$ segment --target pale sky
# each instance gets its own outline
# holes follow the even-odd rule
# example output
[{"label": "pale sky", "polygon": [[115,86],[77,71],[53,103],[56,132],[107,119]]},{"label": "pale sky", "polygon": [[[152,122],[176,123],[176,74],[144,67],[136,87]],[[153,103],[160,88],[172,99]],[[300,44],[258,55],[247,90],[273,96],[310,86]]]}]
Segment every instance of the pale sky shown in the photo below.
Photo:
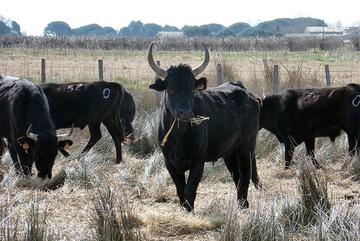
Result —
[{"label": "pale sky", "polygon": [[354,0],[340,2],[336,1],[312,0],[291,1],[287,0],[249,0],[245,2],[233,0],[204,1],[200,0],[180,0],[176,1],[162,0],[155,1],[143,0],[100,0],[96,1],[70,0],[53,1],[37,0],[3,0],[0,7],[0,16],[17,22],[21,28],[21,32],[27,35],[43,35],[44,28],[52,21],[65,21],[72,29],[95,23],[103,27],[111,27],[118,31],[122,28],[128,26],[131,21],[140,21],[144,24],[153,23],[163,26],[167,24],[181,28],[185,25],[194,26],[213,23],[221,24],[227,27],[234,23],[245,22],[253,26],[261,22],[282,18],[312,17],[323,20],[328,24],[335,25],[338,21],[344,26],[360,26],[360,1]]}]

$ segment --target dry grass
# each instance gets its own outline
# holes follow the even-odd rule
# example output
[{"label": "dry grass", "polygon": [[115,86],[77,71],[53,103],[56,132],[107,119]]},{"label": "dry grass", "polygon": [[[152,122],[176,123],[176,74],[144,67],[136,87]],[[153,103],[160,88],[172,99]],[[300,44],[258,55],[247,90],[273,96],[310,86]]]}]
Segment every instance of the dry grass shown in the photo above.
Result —
[{"label": "dry grass", "polygon": [[[124,161],[115,166],[115,150],[111,139],[103,127],[103,137],[87,155],[80,155],[81,149],[85,146],[89,132],[76,130],[73,136],[74,144],[69,159],[58,155],[53,171],[54,180],[44,182],[34,177],[20,177],[15,174],[8,153],[3,159],[4,166],[0,168],[2,179],[0,187],[0,240],[113,240],[115,236],[102,236],[98,234],[122,233],[124,230],[132,235],[130,240],[356,240],[359,236],[360,215],[359,211],[360,193],[358,181],[358,160],[350,160],[348,167],[342,167],[346,160],[347,141],[344,134],[333,143],[326,138],[319,138],[316,143],[317,158],[325,168],[309,172],[302,169],[302,163],[309,162],[305,157],[305,149],[302,144],[296,149],[290,170],[284,170],[284,149],[273,135],[264,130],[259,131],[257,148],[258,172],[264,188],[257,191],[252,184],[249,190],[249,210],[237,209],[235,187],[222,160],[205,166],[204,175],[198,189],[194,212],[188,213],[180,207],[174,185],[164,165],[161,153],[155,143],[157,116],[155,102],[155,94],[146,90],[147,86],[153,78],[153,74],[147,65],[145,52],[95,51],[72,50],[76,52],[38,50],[35,56],[16,49],[1,50],[0,63],[1,72],[37,80],[39,75],[38,63],[42,57],[46,57],[49,69],[48,78],[59,82],[97,78],[95,72],[91,75],[84,66],[97,69],[97,59],[104,58],[106,68],[105,77],[112,80],[120,80],[133,91],[138,109],[134,126],[139,143],[131,147],[124,147]],[[234,78],[243,81],[250,90],[261,94],[265,87],[263,57],[271,64],[282,62],[289,71],[301,70],[304,83],[309,84],[306,72],[312,73],[318,79],[323,79],[315,70],[331,59],[330,70],[339,69],[339,75],[331,74],[337,84],[360,81],[358,72],[360,61],[352,57],[352,62],[345,62],[339,53],[326,53],[316,56],[327,61],[319,61],[306,52],[300,56],[269,52],[243,57],[248,53],[219,53],[217,59],[226,59],[226,65],[233,70]],[[301,189],[301,172],[309,174],[305,180],[319,182],[309,190],[321,191],[322,180],[326,180],[326,196],[330,205],[325,209],[315,203],[310,205],[314,214],[313,222],[301,223],[301,197],[312,195]],[[155,57],[162,60],[162,66],[184,62],[195,65],[201,61],[201,53],[177,52],[154,52]],[[211,80],[212,85],[216,84],[215,60],[203,74]],[[109,226],[102,226],[98,223],[114,224]],[[284,72],[283,79],[290,72]],[[75,74],[69,66],[74,66]]]}]

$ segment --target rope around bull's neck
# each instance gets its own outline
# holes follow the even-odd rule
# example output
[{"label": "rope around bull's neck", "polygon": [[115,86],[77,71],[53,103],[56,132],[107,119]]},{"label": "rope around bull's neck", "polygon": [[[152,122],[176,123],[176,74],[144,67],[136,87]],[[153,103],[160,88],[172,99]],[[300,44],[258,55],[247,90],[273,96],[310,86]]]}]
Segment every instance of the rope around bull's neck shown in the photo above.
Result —
[{"label": "rope around bull's neck", "polygon": [[[201,124],[202,121],[209,120],[209,117],[197,116],[199,117],[194,117],[189,119],[191,120],[185,122],[190,122],[190,123],[198,125]],[[175,124],[176,120],[182,121],[184,121],[177,118],[175,118],[169,130],[164,137],[161,143],[161,146],[164,146],[166,142],[168,137],[172,130]]]}]

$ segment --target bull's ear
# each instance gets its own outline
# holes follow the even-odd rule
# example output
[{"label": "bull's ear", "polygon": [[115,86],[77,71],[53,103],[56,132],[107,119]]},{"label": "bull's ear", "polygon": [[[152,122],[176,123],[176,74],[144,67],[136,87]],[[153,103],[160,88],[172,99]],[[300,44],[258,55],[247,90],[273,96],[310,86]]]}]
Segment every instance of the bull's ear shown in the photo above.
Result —
[{"label": "bull's ear", "polygon": [[162,91],[166,90],[166,85],[164,81],[159,78],[155,80],[155,84],[150,85],[149,88],[152,89],[156,90],[157,91]]},{"label": "bull's ear", "polygon": [[21,147],[22,145],[22,148],[26,150],[29,149],[29,138],[25,137],[27,136],[21,136],[23,137],[19,137],[17,140],[18,143]]},{"label": "bull's ear", "polygon": [[58,141],[58,147],[59,149],[70,150],[71,146],[73,143],[71,140],[66,139],[64,140]]},{"label": "bull's ear", "polygon": [[203,90],[207,88],[207,79],[204,77],[201,78],[197,80],[196,81],[196,89],[201,90]]}]

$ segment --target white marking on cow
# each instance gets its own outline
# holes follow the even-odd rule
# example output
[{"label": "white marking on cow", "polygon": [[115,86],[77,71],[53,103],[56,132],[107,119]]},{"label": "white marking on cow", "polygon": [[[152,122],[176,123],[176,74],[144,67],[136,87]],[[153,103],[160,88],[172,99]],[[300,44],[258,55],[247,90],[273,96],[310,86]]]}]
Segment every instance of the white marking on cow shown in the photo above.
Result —
[{"label": "white marking on cow", "polygon": [[105,99],[109,98],[110,94],[110,89],[109,88],[105,88],[103,91],[103,96]]},{"label": "white marking on cow", "polygon": [[68,85],[67,88],[67,92],[72,92],[74,89],[73,85]]},{"label": "white marking on cow", "polygon": [[358,95],[353,99],[352,104],[355,108],[356,107],[360,104],[360,95]]}]

